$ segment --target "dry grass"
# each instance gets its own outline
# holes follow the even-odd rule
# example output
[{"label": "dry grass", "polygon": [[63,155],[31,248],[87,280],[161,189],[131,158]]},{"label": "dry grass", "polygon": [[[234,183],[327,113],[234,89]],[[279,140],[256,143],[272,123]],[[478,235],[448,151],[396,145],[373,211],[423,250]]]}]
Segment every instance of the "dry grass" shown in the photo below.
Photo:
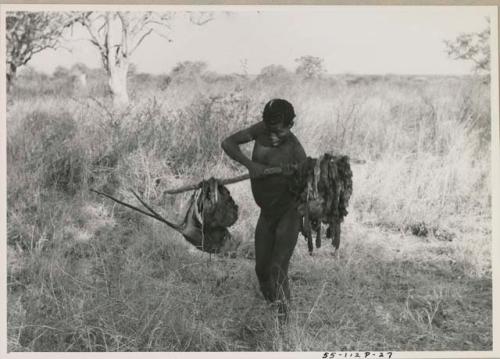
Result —
[{"label": "dry grass", "polygon": [[[108,110],[106,96],[88,97],[72,92],[58,92],[47,79],[35,93],[26,78],[8,100],[8,340],[9,351],[265,351],[360,350],[490,350],[492,345],[491,309],[491,214],[489,154],[489,107],[488,86],[471,78],[338,77],[306,83],[288,79],[286,84],[267,84],[257,80],[233,80],[195,85],[187,83],[156,87],[135,79],[133,92],[142,94],[122,116]],[[230,133],[259,119],[264,102],[275,96],[287,98],[295,105],[298,117],[295,131],[311,156],[333,149],[367,161],[366,165],[353,165],[354,192],[343,232],[340,256],[334,258],[327,243],[310,258],[301,238],[289,269],[294,299],[290,324],[281,331],[272,308],[266,305],[259,292],[253,269],[253,230],[258,213],[247,182],[229,186],[240,208],[240,219],[231,230],[241,244],[234,258],[210,257],[191,248],[174,231],[91,194],[87,188],[94,187],[133,201],[126,188],[132,186],[171,218],[180,218],[187,194],[161,199],[162,190],[207,176],[226,177],[242,171],[220,151],[220,140]],[[96,82],[92,86],[100,90],[103,85]]]}]

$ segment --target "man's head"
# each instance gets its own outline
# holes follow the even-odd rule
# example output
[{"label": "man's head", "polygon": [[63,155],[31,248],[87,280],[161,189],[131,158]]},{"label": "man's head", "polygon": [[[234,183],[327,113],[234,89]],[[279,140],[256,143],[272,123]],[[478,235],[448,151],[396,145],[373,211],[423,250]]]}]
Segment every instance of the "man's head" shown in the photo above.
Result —
[{"label": "man's head", "polygon": [[295,114],[294,109],[291,103],[283,99],[273,99],[266,104],[264,108],[263,115],[263,121],[271,133],[275,135],[280,139],[285,137],[289,134],[290,130],[294,123],[293,120],[295,118]]}]

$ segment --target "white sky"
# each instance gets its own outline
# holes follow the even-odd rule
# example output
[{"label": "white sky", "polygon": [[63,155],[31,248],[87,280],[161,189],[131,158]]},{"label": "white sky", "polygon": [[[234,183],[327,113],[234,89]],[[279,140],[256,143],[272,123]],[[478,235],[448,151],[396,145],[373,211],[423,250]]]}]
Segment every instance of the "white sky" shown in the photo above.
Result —
[{"label": "white sky", "polygon": [[[210,70],[222,73],[243,72],[242,62],[246,61],[248,73],[258,73],[262,67],[272,64],[280,64],[291,70],[296,68],[295,59],[306,54],[323,58],[328,72],[333,73],[382,74],[388,73],[403,74],[462,74],[470,72],[470,63],[448,59],[443,40],[455,38],[459,33],[480,31],[485,27],[489,9],[485,7],[346,7],[271,8],[264,8],[259,12],[252,10],[219,13],[214,21],[202,26],[193,25],[186,20],[187,16],[179,15],[169,35],[174,41],[170,43],[154,34],[145,40],[131,59],[140,72],[167,73],[177,62],[186,60],[207,62]],[[68,67],[77,62],[82,62],[91,67],[101,67],[98,51],[85,41],[73,42],[73,51],[62,50],[42,52],[33,58],[30,64],[38,70],[50,73],[59,65]],[[81,33],[75,32],[75,37],[82,37]]]}]

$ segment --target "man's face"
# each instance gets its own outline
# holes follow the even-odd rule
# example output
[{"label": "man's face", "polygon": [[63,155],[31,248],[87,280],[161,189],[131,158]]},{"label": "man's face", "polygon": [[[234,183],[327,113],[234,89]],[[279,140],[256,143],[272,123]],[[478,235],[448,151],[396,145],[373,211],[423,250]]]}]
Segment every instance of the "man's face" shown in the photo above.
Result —
[{"label": "man's face", "polygon": [[268,123],[266,123],[266,127],[269,131],[270,132],[271,140],[274,146],[278,145],[281,141],[283,141],[290,133],[293,126],[293,119],[290,123],[286,125],[283,124],[283,121],[277,120],[279,121],[272,121]]}]

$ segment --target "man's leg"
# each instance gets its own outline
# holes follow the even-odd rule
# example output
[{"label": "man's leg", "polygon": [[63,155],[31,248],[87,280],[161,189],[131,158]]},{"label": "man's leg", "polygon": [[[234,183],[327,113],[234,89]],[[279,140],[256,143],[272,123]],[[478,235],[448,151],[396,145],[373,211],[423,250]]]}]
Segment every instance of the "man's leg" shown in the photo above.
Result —
[{"label": "man's leg", "polygon": [[272,223],[261,213],[258,220],[255,232],[255,256],[256,264],[255,269],[259,282],[261,291],[265,299],[269,301],[274,301],[275,299],[273,287],[273,283],[271,281],[271,262],[275,237],[275,231],[272,227]]},{"label": "man's leg", "polygon": [[291,208],[284,214],[278,223],[276,229],[276,239],[272,254],[271,280],[273,284],[273,288],[275,293],[275,298],[280,300],[285,307],[290,298],[290,294],[288,274],[288,269],[290,260],[297,242],[300,226],[300,215],[296,208]]}]

